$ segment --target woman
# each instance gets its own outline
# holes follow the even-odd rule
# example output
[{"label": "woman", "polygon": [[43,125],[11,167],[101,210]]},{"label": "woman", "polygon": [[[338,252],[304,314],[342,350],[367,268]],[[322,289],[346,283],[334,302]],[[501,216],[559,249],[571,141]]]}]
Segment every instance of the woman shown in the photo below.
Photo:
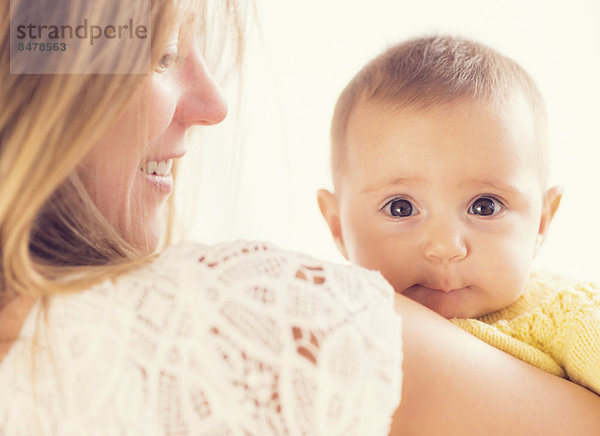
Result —
[{"label": "woman", "polygon": [[[165,207],[172,188],[170,167],[184,154],[183,132],[190,126],[218,124],[226,115],[226,106],[201,57],[191,17],[197,11],[208,42],[223,26],[205,5],[153,1],[151,13],[151,72],[143,75],[105,74],[9,75],[9,5],[0,6],[2,29],[0,147],[0,252],[2,256],[0,322],[3,347],[0,351],[0,434],[323,434],[384,435],[389,429],[391,414],[398,404],[401,389],[399,321],[392,310],[392,292],[378,275],[348,267],[334,266],[264,244],[178,245],[154,254],[162,239]],[[565,434],[593,434],[599,428],[600,404],[594,394],[530,367],[474,339],[415,303],[396,295],[396,309],[403,317],[405,344],[403,399],[394,416],[391,434]],[[68,74],[93,63],[133,69],[144,62],[143,51],[113,50],[106,40],[99,51],[63,62]],[[144,13],[126,2],[105,1],[94,10],[96,20]],[[61,19],[78,16],[77,2],[62,1],[53,13]],[[225,19],[237,30],[235,4],[217,1],[226,12]],[[31,4],[13,1],[16,11]]]},{"label": "woman", "polygon": [[[264,244],[238,243],[210,247],[197,244],[176,245],[155,254],[163,236],[167,202],[173,188],[173,165],[187,152],[183,134],[192,125],[214,125],[225,118],[227,107],[200,54],[198,27],[211,36],[229,23],[236,40],[241,28],[234,2],[214,2],[214,12],[205,2],[153,1],[151,10],[145,11],[143,2],[104,1],[83,12],[84,1],[62,1],[51,9],[37,3],[12,1],[10,24],[7,1],[1,6],[2,32],[1,88],[3,107],[0,120],[0,227],[2,256],[0,326],[3,347],[0,351],[0,435],[100,435],[351,434],[385,434],[401,393],[400,324],[392,304],[392,291],[379,275],[324,263]],[[93,45],[68,46],[66,60],[53,51],[40,58],[24,49],[9,59],[9,25],[43,31],[37,26],[81,22],[100,27],[112,37],[118,25],[143,26],[146,11],[151,18],[144,29],[151,29],[151,53],[145,53],[143,45],[130,48],[127,34],[120,40],[99,37]],[[121,74],[137,71],[149,55],[152,68],[144,74]],[[64,74],[9,74],[11,70],[38,72],[59,71]],[[25,14],[42,8],[40,21]]]}]

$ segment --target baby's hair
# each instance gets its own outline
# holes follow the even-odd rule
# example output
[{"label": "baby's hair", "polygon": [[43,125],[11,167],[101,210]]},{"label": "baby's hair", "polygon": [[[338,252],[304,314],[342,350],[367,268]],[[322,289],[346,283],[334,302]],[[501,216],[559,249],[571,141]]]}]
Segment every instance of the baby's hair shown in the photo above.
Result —
[{"label": "baby's hair", "polygon": [[546,128],[546,113],[543,98],[531,77],[520,65],[487,46],[466,39],[448,36],[430,36],[408,40],[392,47],[371,61],[350,81],[337,100],[331,126],[331,162],[334,184],[337,190],[341,174],[346,164],[346,138],[350,116],[359,103],[380,103],[396,109],[408,108],[424,110],[435,105],[451,103],[460,99],[482,100],[501,105],[521,94],[530,105],[535,125],[540,161],[542,183],[545,184],[547,175]]}]

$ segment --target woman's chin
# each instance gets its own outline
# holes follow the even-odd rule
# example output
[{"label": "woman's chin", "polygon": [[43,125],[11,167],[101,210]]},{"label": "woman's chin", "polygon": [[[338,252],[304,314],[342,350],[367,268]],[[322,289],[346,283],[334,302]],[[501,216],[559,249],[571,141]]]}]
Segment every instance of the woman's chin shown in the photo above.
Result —
[{"label": "woman's chin", "polygon": [[136,249],[143,255],[149,254],[155,252],[157,249],[161,240],[161,236],[163,233],[163,227],[161,220],[157,219],[152,219],[144,225],[140,223],[141,224],[134,225],[134,231],[125,236],[126,241]]}]

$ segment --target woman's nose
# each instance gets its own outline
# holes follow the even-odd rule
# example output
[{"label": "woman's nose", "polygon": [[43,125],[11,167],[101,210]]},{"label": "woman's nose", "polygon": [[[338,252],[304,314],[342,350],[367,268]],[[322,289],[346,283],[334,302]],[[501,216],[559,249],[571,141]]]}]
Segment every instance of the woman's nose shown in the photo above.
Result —
[{"label": "woman's nose", "polygon": [[465,258],[468,253],[468,248],[462,231],[459,223],[455,223],[448,220],[439,219],[434,222],[429,223],[425,233],[423,248],[423,253],[426,259],[431,261],[440,263],[457,262]]},{"label": "woman's nose", "polygon": [[197,48],[193,48],[188,52],[181,74],[181,85],[183,89],[176,111],[175,117],[187,126],[196,124],[205,125],[212,125],[217,124],[224,120],[228,111],[227,104],[219,88],[212,75],[208,69],[202,56]]}]

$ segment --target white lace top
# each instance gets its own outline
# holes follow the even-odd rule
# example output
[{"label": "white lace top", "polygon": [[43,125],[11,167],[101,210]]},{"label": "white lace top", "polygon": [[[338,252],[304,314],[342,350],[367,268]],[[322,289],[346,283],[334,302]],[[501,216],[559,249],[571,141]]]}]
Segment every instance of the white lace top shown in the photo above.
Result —
[{"label": "white lace top", "polygon": [[[282,251],[266,243],[236,243],[210,246],[189,243],[167,248],[155,262],[79,293],[52,298],[47,323],[38,318],[39,306],[29,314],[20,336],[0,365],[0,435],[158,435],[255,436],[284,435],[366,436],[387,435],[392,414],[399,402],[401,389],[401,340],[400,321],[393,309],[393,290],[378,274],[353,267],[325,263],[299,254]],[[32,356],[32,340],[38,339]]]}]

